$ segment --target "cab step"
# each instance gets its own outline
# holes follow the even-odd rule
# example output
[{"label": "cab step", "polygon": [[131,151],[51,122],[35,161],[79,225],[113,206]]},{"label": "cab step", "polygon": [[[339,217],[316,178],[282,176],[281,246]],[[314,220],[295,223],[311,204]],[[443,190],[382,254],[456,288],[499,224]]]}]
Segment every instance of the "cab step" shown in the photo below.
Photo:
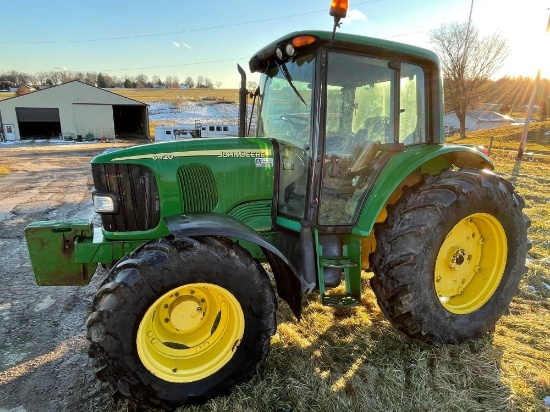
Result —
[{"label": "cab step", "polygon": [[322,304],[332,307],[342,308],[346,308],[353,307],[361,305],[361,302],[355,298],[349,295],[338,295],[322,295],[321,300]]},{"label": "cab step", "polygon": [[[321,301],[324,305],[341,308],[348,308],[361,305],[361,268],[359,262],[360,256],[360,246],[356,246],[352,247],[348,244],[344,244],[341,249],[341,256],[323,256],[323,248],[316,235],[317,247],[317,254],[318,284]],[[327,286],[325,284],[325,270],[329,270],[340,269],[343,271],[345,283],[345,294],[339,293],[326,293]]]},{"label": "cab step", "polygon": [[320,264],[322,267],[341,268],[349,268],[358,266],[358,263],[353,260],[348,258],[338,257],[320,257]]}]

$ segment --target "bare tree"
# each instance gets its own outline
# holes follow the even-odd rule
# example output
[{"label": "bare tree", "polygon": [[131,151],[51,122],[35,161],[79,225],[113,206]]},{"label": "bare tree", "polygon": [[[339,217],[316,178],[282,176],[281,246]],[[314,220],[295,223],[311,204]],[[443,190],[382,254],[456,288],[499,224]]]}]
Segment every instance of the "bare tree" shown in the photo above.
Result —
[{"label": "bare tree", "polygon": [[204,78],[203,76],[199,75],[196,80],[196,87],[199,88],[203,88],[205,87]]},{"label": "bare tree", "polygon": [[195,84],[192,78],[188,76],[188,78],[187,76],[184,82],[184,85],[189,88],[194,88]]},{"label": "bare tree", "polygon": [[21,85],[17,90],[15,94],[17,96],[19,96],[30,93],[31,91],[31,89],[26,85]]},{"label": "bare tree", "polygon": [[222,83],[221,81],[217,81],[215,84],[216,88],[219,89],[220,89],[221,85],[222,87]]},{"label": "bare tree", "polygon": [[177,76],[167,76],[165,82],[167,88],[178,88],[179,86],[179,80]]},{"label": "bare tree", "polygon": [[140,74],[136,76],[135,80],[137,84],[137,88],[145,88],[148,82],[148,76],[143,74]]},{"label": "bare tree", "polygon": [[440,59],[444,77],[445,106],[455,111],[460,123],[460,137],[465,139],[465,122],[467,110],[475,108],[482,97],[488,93],[491,85],[490,78],[501,68],[504,61],[510,54],[510,50],[504,38],[498,33],[485,37],[480,37],[478,30],[469,24],[450,23],[433,30],[430,34],[430,39]]}]

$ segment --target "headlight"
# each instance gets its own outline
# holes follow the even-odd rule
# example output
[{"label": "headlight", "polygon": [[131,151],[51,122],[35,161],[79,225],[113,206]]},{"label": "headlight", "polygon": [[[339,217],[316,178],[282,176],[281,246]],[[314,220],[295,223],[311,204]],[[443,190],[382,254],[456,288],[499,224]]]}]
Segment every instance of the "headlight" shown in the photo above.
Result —
[{"label": "headlight", "polygon": [[94,191],[92,193],[94,212],[101,214],[118,214],[119,210],[119,201],[118,196],[114,193]]}]

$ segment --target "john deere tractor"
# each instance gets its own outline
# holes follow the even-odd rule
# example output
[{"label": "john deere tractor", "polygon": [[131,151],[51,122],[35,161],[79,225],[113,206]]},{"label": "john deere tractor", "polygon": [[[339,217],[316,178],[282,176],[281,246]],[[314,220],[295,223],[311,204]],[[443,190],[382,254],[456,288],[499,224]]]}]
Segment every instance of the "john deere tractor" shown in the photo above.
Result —
[{"label": "john deere tractor", "polygon": [[[437,56],[428,50],[387,41],[334,32],[304,31],[288,34],[258,51],[249,61],[250,72],[260,73],[255,137],[245,137],[245,98],[241,98],[241,137],[195,139],[143,145],[102,154],[91,160],[94,188],[92,195],[95,211],[101,215],[102,228],[82,220],[34,222],[25,229],[35,277],[39,285],[81,285],[89,282],[98,264],[114,265],[96,294],[87,324],[90,356],[94,359],[98,378],[111,383],[123,395],[141,405],[168,408],[199,402],[227,393],[234,385],[252,378],[258,363],[267,356],[271,336],[276,332],[277,295],[300,317],[303,293],[316,293],[324,305],[346,308],[361,304],[362,270],[375,273],[370,282],[383,313],[396,328],[411,338],[434,345],[463,342],[492,332],[515,294],[525,267],[529,221],[523,212],[524,202],[511,184],[492,172],[492,160],[473,147],[444,145],[442,81]],[[336,21],[345,14],[345,9],[331,8]],[[271,267],[273,282],[266,272],[263,261]]]}]

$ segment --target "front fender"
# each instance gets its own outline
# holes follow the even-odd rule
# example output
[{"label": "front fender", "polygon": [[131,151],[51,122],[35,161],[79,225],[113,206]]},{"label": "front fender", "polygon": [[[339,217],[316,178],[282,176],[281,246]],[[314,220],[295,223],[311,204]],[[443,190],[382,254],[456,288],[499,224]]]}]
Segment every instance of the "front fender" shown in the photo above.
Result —
[{"label": "front fender", "polygon": [[292,265],[285,256],[259,233],[238,220],[224,214],[208,212],[206,213],[187,213],[183,215],[173,215],[164,218],[166,224],[171,233],[177,238],[200,236],[220,236],[239,239],[253,243],[260,247],[271,267],[276,281],[278,295],[287,302],[297,318],[301,317],[301,279]]}]

